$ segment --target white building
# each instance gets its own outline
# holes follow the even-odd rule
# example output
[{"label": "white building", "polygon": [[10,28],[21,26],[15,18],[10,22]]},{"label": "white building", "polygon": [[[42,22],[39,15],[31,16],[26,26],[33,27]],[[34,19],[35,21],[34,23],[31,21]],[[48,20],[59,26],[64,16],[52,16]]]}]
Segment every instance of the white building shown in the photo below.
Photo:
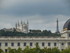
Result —
[{"label": "white building", "polygon": [[38,43],[40,47],[41,48],[48,47],[46,48],[51,48],[58,47],[58,49],[62,50],[66,48],[70,47],[70,18],[65,24],[63,28],[63,31],[61,33],[61,37],[55,38],[51,37],[53,38],[43,37],[14,37],[16,36],[12,37],[0,37],[0,48],[4,50],[4,51],[8,51],[7,50],[9,47],[13,49],[15,49],[19,48],[19,47],[23,49],[27,46],[31,46],[29,47],[34,48],[36,43]]},{"label": "white building", "polygon": [[28,29],[29,24],[27,20],[27,23],[21,21],[21,22],[16,23],[15,27],[13,28],[8,28],[10,29],[4,28],[0,30],[8,31],[12,31],[13,33],[14,30],[18,32],[27,33],[28,33],[29,30]]},{"label": "white building", "polygon": [[28,20],[27,23],[21,21],[21,24],[20,22],[16,23],[16,31],[26,33],[28,33]]}]

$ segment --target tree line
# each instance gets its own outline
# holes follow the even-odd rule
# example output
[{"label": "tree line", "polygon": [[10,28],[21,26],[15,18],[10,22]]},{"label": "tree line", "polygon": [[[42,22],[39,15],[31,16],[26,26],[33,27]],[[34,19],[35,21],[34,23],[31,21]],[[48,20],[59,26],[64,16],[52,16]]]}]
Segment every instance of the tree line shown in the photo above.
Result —
[{"label": "tree line", "polygon": [[0,53],[70,53],[70,48],[64,49],[65,50],[60,50],[57,48],[51,48],[53,49],[49,48],[45,47],[46,48],[41,49],[37,43],[35,48],[31,48],[28,46],[26,46],[26,48],[24,50],[20,48],[16,49],[7,48],[9,49],[6,51],[2,51],[4,50],[0,49]]},{"label": "tree line", "polygon": [[14,30],[15,31],[10,31],[0,30],[0,36],[45,36],[52,37],[56,37],[60,36],[60,34],[54,33],[50,32],[52,31],[45,30],[41,31],[42,30],[29,30],[29,32],[27,33],[18,32]]}]

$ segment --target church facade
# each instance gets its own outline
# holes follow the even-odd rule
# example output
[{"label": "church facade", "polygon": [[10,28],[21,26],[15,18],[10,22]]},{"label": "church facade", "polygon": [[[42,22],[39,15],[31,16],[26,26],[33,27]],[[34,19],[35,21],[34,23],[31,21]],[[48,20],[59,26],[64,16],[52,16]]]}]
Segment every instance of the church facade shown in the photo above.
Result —
[{"label": "church facade", "polygon": [[26,23],[21,21],[21,22],[18,21],[15,25],[15,27],[7,29],[7,28],[0,29],[5,31],[9,31],[13,32],[14,30],[18,32],[27,33],[28,33],[29,29],[28,28],[29,25],[28,20]]},{"label": "church facade", "polygon": [[16,36],[12,37],[0,37],[0,48],[4,50],[4,51],[8,51],[7,50],[9,47],[13,49],[18,49],[19,47],[23,49],[27,46],[32,47],[30,48],[34,48],[36,43],[39,43],[37,44],[41,47],[40,48],[48,47],[46,48],[52,48],[56,47],[60,50],[66,49],[66,48],[70,47],[70,19],[64,24],[63,29],[63,31],[61,33],[61,37],[56,37],[58,38],[53,37],[47,38],[49,37],[14,37]]},{"label": "church facade", "polygon": [[21,21],[21,22],[16,23],[16,27],[15,25],[16,28],[15,28],[17,32],[18,32],[28,33],[28,20],[27,23]]}]

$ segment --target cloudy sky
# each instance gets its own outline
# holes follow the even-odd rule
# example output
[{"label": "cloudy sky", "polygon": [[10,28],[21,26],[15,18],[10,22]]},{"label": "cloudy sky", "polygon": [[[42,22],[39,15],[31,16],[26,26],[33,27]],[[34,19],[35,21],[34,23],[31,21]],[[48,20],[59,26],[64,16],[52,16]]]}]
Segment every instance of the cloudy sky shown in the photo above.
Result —
[{"label": "cloudy sky", "polygon": [[15,23],[19,21],[17,20],[21,21],[21,20],[25,22],[27,22],[28,19],[29,23],[29,29],[37,29],[46,30],[44,29],[48,30],[52,30],[50,31],[54,32],[56,31],[56,21],[58,17],[59,21],[59,26],[60,32],[63,28],[63,26],[66,21],[70,18],[70,6],[69,2],[70,2],[69,0],[0,0],[0,29],[4,28],[8,28],[15,27]]}]

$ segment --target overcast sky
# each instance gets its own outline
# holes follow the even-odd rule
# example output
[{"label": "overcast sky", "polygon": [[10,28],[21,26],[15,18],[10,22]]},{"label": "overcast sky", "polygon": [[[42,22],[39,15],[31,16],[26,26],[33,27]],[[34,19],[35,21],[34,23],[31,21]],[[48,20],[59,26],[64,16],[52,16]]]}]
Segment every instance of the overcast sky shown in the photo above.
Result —
[{"label": "overcast sky", "polygon": [[60,32],[63,28],[63,26],[66,21],[70,18],[70,9],[69,11],[70,7],[69,1],[70,2],[69,0],[0,0],[0,29],[4,28],[8,28],[15,27],[15,23],[19,21],[18,20],[22,21],[21,20],[24,22],[27,22],[28,19],[29,23],[29,29],[36,29],[47,30],[51,30],[53,32],[57,31],[56,30],[56,21],[58,17],[59,21],[59,26]]}]

